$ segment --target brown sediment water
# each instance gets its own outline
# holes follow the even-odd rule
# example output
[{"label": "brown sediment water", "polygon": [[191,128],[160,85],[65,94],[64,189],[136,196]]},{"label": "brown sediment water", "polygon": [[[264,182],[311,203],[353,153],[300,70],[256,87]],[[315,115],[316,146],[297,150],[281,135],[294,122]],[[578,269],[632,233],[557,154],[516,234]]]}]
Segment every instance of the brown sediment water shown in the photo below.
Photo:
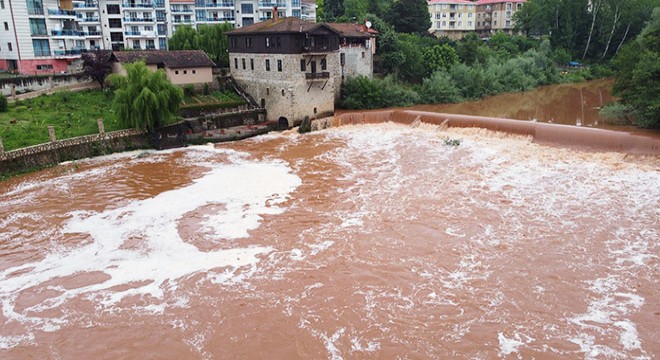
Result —
[{"label": "brown sediment water", "polygon": [[[659,277],[660,253],[660,156],[616,138],[614,151],[585,151],[536,143],[591,138],[579,129],[555,131],[540,124],[531,126],[479,118],[463,118],[413,111],[384,111],[365,114],[344,114],[333,121],[347,125],[299,136],[296,132],[274,133],[236,142],[157,152],[131,152],[65,164],[0,182],[0,359],[159,358],[183,359],[268,358],[274,359],[505,358],[607,359],[654,358],[660,351]],[[461,140],[458,146],[445,145],[446,138]],[[602,146],[600,139],[585,142]]]},{"label": "brown sediment water", "polygon": [[544,144],[565,146],[576,148],[610,151],[617,151],[647,155],[660,155],[660,137],[639,135],[618,131],[533,122],[526,122],[509,119],[453,114],[445,114],[412,110],[382,110],[367,112],[346,112],[336,116],[335,121],[336,125],[355,124],[368,124],[388,122],[395,122],[409,125],[416,121],[446,127],[479,128],[500,132],[529,136],[536,142]]}]

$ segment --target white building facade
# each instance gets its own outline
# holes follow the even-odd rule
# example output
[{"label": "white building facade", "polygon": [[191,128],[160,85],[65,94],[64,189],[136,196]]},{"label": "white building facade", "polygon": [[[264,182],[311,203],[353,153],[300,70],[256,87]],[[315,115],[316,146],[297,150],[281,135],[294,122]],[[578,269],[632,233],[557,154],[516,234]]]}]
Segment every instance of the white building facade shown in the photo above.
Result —
[{"label": "white building facade", "polygon": [[98,49],[114,50],[125,49],[148,50],[167,49],[167,39],[180,27],[222,23],[226,22],[237,28],[272,18],[275,6],[280,17],[302,17],[301,0],[0,0],[0,70],[15,71],[26,74],[34,74],[72,71],[83,52]]}]

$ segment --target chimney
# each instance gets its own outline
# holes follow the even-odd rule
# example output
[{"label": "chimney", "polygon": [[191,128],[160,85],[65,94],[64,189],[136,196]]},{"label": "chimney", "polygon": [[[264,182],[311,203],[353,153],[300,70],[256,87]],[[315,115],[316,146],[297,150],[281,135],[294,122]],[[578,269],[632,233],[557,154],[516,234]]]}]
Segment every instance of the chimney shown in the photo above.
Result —
[{"label": "chimney", "polygon": [[275,6],[273,8],[273,21],[276,22],[278,21],[278,8],[279,7]]}]

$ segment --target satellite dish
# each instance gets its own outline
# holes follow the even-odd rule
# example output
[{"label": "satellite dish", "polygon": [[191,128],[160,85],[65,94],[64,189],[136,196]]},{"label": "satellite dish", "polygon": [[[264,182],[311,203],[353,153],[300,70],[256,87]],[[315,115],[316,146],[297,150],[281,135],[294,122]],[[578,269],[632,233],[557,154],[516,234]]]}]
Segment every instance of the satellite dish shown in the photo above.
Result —
[{"label": "satellite dish", "polygon": [[365,24],[368,29],[370,29],[372,25],[373,24],[369,21],[365,21],[367,22]]}]

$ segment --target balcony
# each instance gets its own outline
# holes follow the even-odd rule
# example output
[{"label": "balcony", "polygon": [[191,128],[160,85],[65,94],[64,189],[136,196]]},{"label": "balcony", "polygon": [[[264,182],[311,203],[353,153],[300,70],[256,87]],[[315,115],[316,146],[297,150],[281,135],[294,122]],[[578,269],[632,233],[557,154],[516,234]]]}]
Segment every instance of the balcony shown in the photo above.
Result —
[{"label": "balcony", "polygon": [[193,8],[189,8],[187,7],[185,8],[172,8],[171,11],[173,13],[194,13]]},{"label": "balcony", "polygon": [[147,22],[151,23],[154,22],[154,18],[149,17],[149,18],[129,17],[124,17],[123,20],[127,23],[138,23]]},{"label": "balcony", "polygon": [[234,7],[234,3],[233,1],[229,1],[227,2],[207,2],[205,5],[205,7],[210,8],[232,8]]},{"label": "balcony", "polygon": [[56,37],[80,37],[84,36],[84,32],[77,30],[66,29],[64,30],[51,30],[51,36]]},{"label": "balcony", "polygon": [[57,58],[64,58],[77,57],[84,53],[88,51],[85,49],[73,49],[71,50],[54,50],[54,56]]},{"label": "balcony", "polygon": [[101,37],[102,35],[103,34],[99,31],[89,31],[84,34],[87,37]]},{"label": "balcony", "polygon": [[96,9],[98,6],[98,2],[96,1],[86,1],[83,3],[75,3],[73,7],[75,8],[73,9]]},{"label": "balcony", "polygon": [[329,79],[329,72],[318,72],[314,73],[306,73],[305,76],[306,76],[306,80],[318,80]]},{"label": "balcony", "polygon": [[273,8],[275,5],[276,7],[276,2],[270,1],[259,1],[258,3],[258,7],[263,8]]},{"label": "balcony", "polygon": [[154,4],[151,2],[145,2],[147,1],[143,2],[124,3],[121,5],[125,8],[130,8],[134,9],[139,8],[149,9],[154,7]]},{"label": "balcony", "polygon": [[33,31],[31,34],[32,37],[46,37],[48,36],[48,32],[44,29],[38,29],[37,31]]},{"label": "balcony", "polygon": [[50,18],[52,18],[75,19],[77,15],[75,11],[71,10],[52,9],[48,8],[48,14]]},{"label": "balcony", "polygon": [[164,22],[166,21],[166,17],[164,16],[157,16],[156,19],[157,22]]},{"label": "balcony", "polygon": [[230,17],[221,17],[207,18],[203,20],[199,20],[201,21],[212,22],[223,22],[234,21],[235,19],[236,18],[232,16]]},{"label": "balcony", "polygon": [[154,31],[125,31],[124,34],[127,38],[132,37],[149,38],[156,37],[156,35]]},{"label": "balcony", "polygon": [[284,1],[277,1],[276,4],[277,7],[280,8],[285,8],[287,7],[287,3]]},{"label": "balcony", "polygon": [[99,17],[96,16],[92,17],[84,17],[79,15],[78,18],[78,22],[84,23],[99,22]]},{"label": "balcony", "polygon": [[173,23],[178,24],[190,24],[194,22],[192,19],[173,19]]}]

